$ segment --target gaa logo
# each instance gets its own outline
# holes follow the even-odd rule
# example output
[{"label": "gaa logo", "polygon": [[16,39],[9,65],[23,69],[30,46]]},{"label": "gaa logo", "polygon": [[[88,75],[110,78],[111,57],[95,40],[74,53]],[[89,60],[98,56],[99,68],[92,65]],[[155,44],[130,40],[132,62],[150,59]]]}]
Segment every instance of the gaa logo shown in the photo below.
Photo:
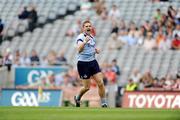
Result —
[{"label": "gaa logo", "polygon": [[[39,106],[39,102],[37,97],[34,92],[15,92],[12,96],[11,98],[11,102],[13,106]],[[47,95],[46,92],[44,92],[43,95],[43,99],[45,102],[49,102],[50,98],[50,93],[47,92]]]}]

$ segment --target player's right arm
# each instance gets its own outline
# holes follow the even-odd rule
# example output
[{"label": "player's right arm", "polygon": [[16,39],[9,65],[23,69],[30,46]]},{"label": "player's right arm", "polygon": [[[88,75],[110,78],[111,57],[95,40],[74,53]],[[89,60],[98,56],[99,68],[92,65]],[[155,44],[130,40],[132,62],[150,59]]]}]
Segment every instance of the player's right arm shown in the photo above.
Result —
[{"label": "player's right arm", "polygon": [[87,43],[90,39],[87,35],[84,40],[80,39],[77,40],[77,49],[79,53],[83,51],[85,44],[87,44]]}]

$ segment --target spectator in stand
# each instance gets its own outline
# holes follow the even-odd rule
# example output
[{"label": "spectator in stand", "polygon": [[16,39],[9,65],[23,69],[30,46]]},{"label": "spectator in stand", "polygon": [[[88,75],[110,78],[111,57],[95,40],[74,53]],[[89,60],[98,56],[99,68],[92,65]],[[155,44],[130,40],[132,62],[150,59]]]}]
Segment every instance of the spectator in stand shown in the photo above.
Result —
[{"label": "spectator in stand", "polygon": [[112,69],[116,74],[118,76],[121,74],[119,65],[117,64],[117,60],[115,59],[113,59],[111,65],[112,63]]},{"label": "spectator in stand", "polygon": [[138,69],[134,69],[132,72],[131,76],[130,74],[130,79],[132,79],[134,83],[139,83],[142,76],[141,75]]},{"label": "spectator in stand", "polygon": [[173,86],[173,88],[172,86],[173,90],[180,90],[180,77],[177,77],[176,82]]},{"label": "spectator in stand", "polygon": [[66,32],[66,36],[74,37],[72,36],[79,34],[80,34],[81,30],[80,27],[81,29],[81,21],[82,20],[78,19],[76,20],[76,24],[73,24],[71,28]]},{"label": "spectator in stand", "polygon": [[151,26],[152,32],[155,33],[159,30],[159,26],[158,21],[154,19]]},{"label": "spectator in stand", "polygon": [[162,48],[163,46],[162,47],[163,43],[165,43],[166,37],[163,33],[163,32],[162,28],[160,28],[157,34],[155,40],[156,38],[156,44],[158,48]]},{"label": "spectator in stand", "polygon": [[172,32],[175,27],[174,23],[169,20],[168,20],[165,25],[165,29],[164,27],[165,30],[164,30],[167,35],[169,33],[167,32]]},{"label": "spectator in stand", "polygon": [[115,72],[115,71],[112,70],[112,66],[110,64],[105,72],[105,76],[107,79],[109,85],[112,85],[116,84],[117,80],[116,82],[117,79],[117,76]]},{"label": "spectator in stand", "polygon": [[158,82],[160,88],[164,88],[163,87],[165,84],[165,79],[166,81],[165,77],[163,77],[159,80],[159,84]]},{"label": "spectator in stand", "polygon": [[177,34],[176,33],[174,40],[173,38],[171,46],[172,50],[180,50],[180,36]]},{"label": "spectator in stand", "polygon": [[112,21],[118,21],[120,18],[120,13],[118,7],[114,4],[112,7],[112,8],[109,13],[109,19]]},{"label": "spectator in stand", "polygon": [[137,28],[135,23],[132,21],[131,20],[129,27],[129,31],[128,35],[132,37],[135,37],[139,35],[137,35],[138,33]]},{"label": "spectator in stand", "polygon": [[30,10],[29,12],[26,5],[18,16],[20,20],[21,19],[27,19],[29,17],[30,13]]},{"label": "spectator in stand", "polygon": [[37,11],[36,10],[35,6],[32,6],[32,10],[31,8],[28,18],[29,22],[28,20],[29,27],[29,31],[30,29],[31,33],[36,26],[38,19]]},{"label": "spectator in stand", "polygon": [[103,0],[96,0],[95,5],[95,10],[97,14],[98,15],[102,17],[100,18],[104,19],[102,20],[107,19],[108,15],[108,12],[105,5],[105,1]]},{"label": "spectator in stand", "polygon": [[144,90],[144,88],[145,86],[143,81],[142,78],[141,78],[138,84],[138,90]]},{"label": "spectator in stand", "polygon": [[40,60],[38,55],[35,49],[34,48],[31,52],[30,61],[31,61],[31,65],[34,66],[39,65],[40,64]]},{"label": "spectator in stand", "polygon": [[15,57],[12,64],[12,67],[15,67],[20,66],[20,62],[18,57]]},{"label": "spectator in stand", "polygon": [[148,32],[146,37],[144,41],[143,47],[147,50],[152,50],[157,48],[155,40],[153,37],[152,32]]},{"label": "spectator in stand", "polygon": [[137,28],[134,22],[132,21],[131,20],[129,27],[129,31],[128,35],[132,37],[135,37],[137,33]]},{"label": "spectator in stand", "polygon": [[161,10],[158,8],[155,13],[154,16],[154,17],[157,21],[161,21],[162,15]]},{"label": "spectator in stand", "polygon": [[31,65],[31,61],[29,57],[27,52],[25,51],[24,50],[20,57],[20,65],[23,66],[30,66]]},{"label": "spectator in stand", "polygon": [[164,30],[165,26],[161,21],[157,21],[158,27],[157,31],[153,32],[155,33],[159,31],[158,30],[162,27]]},{"label": "spectator in stand", "polygon": [[119,31],[118,36],[118,40],[122,41],[121,42],[130,46],[133,46],[140,43],[142,44],[141,42],[142,38],[143,38],[141,34],[141,30],[138,30],[138,29],[133,21],[131,21],[129,26],[127,26],[128,28],[127,30],[126,26],[123,21],[119,23],[123,24],[121,25],[121,29]]},{"label": "spectator in stand", "polygon": [[3,40],[3,36],[4,24],[3,25],[2,21],[0,17],[0,44],[1,44]]},{"label": "spectator in stand", "polygon": [[61,51],[59,55],[58,55],[56,59],[57,59],[57,63],[60,65],[65,64],[67,64],[67,60],[65,56],[64,51]]},{"label": "spectator in stand", "polygon": [[165,77],[165,81],[163,87],[163,88],[167,90],[171,90],[173,85],[174,85],[174,81],[171,74],[169,74]]},{"label": "spectator in stand", "polygon": [[127,30],[123,30],[125,31],[120,31],[118,35],[118,40],[122,42],[123,45],[128,45],[128,34]]},{"label": "spectator in stand", "polygon": [[147,71],[147,73],[146,71],[142,77],[142,81],[143,83],[145,88],[148,88],[153,86],[153,78],[150,71]]},{"label": "spectator in stand", "polygon": [[146,32],[152,31],[151,30],[151,25],[149,21],[148,20],[144,22],[146,23],[143,24],[144,29],[145,27]]},{"label": "spectator in stand", "polygon": [[20,50],[16,50],[15,53],[14,59],[15,58],[20,59],[21,55]]},{"label": "spectator in stand", "polygon": [[180,24],[180,8],[179,8],[175,17],[175,24]]},{"label": "spectator in stand", "polygon": [[129,91],[136,91],[138,88],[136,83],[133,83],[135,82],[131,79],[129,79],[128,82],[127,86],[126,84],[126,89],[124,90]]},{"label": "spectator in stand", "polygon": [[166,28],[166,22],[168,21],[175,22],[173,20],[169,19],[168,18],[166,14],[162,14],[161,19],[159,22],[161,22],[164,28],[165,26]]},{"label": "spectator in stand", "polygon": [[7,48],[3,55],[3,65],[7,66],[9,72],[11,69],[11,67],[13,63],[13,58],[14,60],[13,55],[10,49],[10,48]]},{"label": "spectator in stand", "polygon": [[104,6],[102,9],[102,11],[100,15],[100,16],[102,19],[103,20],[109,19],[108,18],[108,12],[106,7]]},{"label": "spectator in stand", "polygon": [[126,31],[127,30],[125,20],[121,19],[119,23],[119,32],[124,31]]},{"label": "spectator in stand", "polygon": [[13,63],[13,67],[20,66],[21,64],[20,63],[20,59],[21,55],[19,50],[17,50],[16,49],[14,58]]},{"label": "spectator in stand", "polygon": [[50,50],[48,53],[47,58],[49,66],[50,65],[56,65],[57,63],[57,55],[55,51],[54,50]]},{"label": "spectator in stand", "polygon": [[138,28],[137,27],[135,36],[136,40],[136,44],[139,46],[142,46],[144,42],[144,34],[143,36],[144,32],[144,29],[140,28]]},{"label": "spectator in stand", "polygon": [[40,66],[45,67],[49,66],[48,57],[47,55],[42,55],[41,60],[40,58],[41,62],[40,60]]},{"label": "spectator in stand", "polygon": [[167,14],[170,19],[173,20],[174,20],[177,13],[177,11],[173,8],[174,7],[170,5],[168,8]]},{"label": "spectator in stand", "polygon": [[124,44],[124,43],[119,40],[118,40],[117,36],[118,37],[116,33],[112,33],[109,39],[108,40],[107,45],[109,49],[109,50],[120,49],[121,49]]},{"label": "spectator in stand", "polygon": [[159,84],[159,80],[156,76],[156,78],[154,78],[152,86],[154,90],[155,89],[160,88],[161,90],[161,86]]},{"label": "spectator in stand", "polygon": [[[140,31],[139,33],[137,26],[136,28],[136,24],[132,21],[131,21],[129,26],[129,30],[128,35],[132,40],[131,41],[132,45],[136,45],[139,37],[140,35]],[[131,44],[130,43],[130,45],[131,45]]]},{"label": "spectator in stand", "polygon": [[148,31],[146,29],[143,25],[141,25],[139,31],[140,29],[140,32],[144,38],[146,36]]},{"label": "spectator in stand", "polygon": [[177,24],[175,27],[174,31],[173,32],[173,37],[175,37],[176,33],[179,37],[180,35],[180,24]]},{"label": "spectator in stand", "polygon": [[167,29],[167,33],[165,43],[161,46],[162,50],[169,50],[171,47],[171,43],[173,39],[173,30],[171,29]]}]

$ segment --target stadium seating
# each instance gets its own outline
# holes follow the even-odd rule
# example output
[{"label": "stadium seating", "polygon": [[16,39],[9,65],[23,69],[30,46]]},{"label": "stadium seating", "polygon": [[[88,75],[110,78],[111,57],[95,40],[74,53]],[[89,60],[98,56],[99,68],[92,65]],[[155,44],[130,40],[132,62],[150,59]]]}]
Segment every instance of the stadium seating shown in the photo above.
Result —
[{"label": "stadium seating", "polygon": [[0,5],[0,13],[1,11],[0,17],[3,21],[5,24],[5,36],[10,37],[12,37],[16,35],[16,33],[21,33],[26,31],[27,29],[27,21],[18,19],[18,15],[20,11],[24,6],[28,6],[31,5],[35,6],[39,17],[38,22],[38,24],[43,24],[48,21],[55,20],[55,19],[63,16],[66,14],[76,10],[79,5],[80,4],[76,1],[78,0],[11,0],[0,0],[1,4]]},{"label": "stadium seating", "polygon": [[[106,45],[109,36],[111,31],[111,21],[105,21],[99,18],[94,11],[89,12],[83,17],[81,11],[76,11],[74,15],[68,15],[63,18],[65,19],[55,19],[59,16],[63,16],[67,11],[74,11],[79,4],[77,0],[17,0],[14,1],[10,0],[1,0],[0,9],[1,13],[2,13],[0,17],[5,21],[7,25],[6,29],[8,29],[7,34],[11,36],[15,35],[17,29],[21,32],[26,32],[20,36],[16,36],[12,38],[12,41],[4,41],[0,47],[1,51],[2,50],[8,47],[13,51],[18,49],[23,51],[25,50],[29,53],[32,49],[36,49],[40,55],[46,55],[48,51],[52,49],[58,52],[65,49],[67,58],[71,64],[75,65],[75,49],[74,44],[75,36],[71,38],[65,35],[66,31],[70,28],[72,24],[75,24],[75,20],[79,18],[83,20],[89,17],[96,28],[97,34],[97,45],[102,51],[101,55],[96,57],[101,63],[105,61],[108,62],[117,57],[118,63],[122,71],[122,74],[119,79],[119,85],[124,85],[127,81],[127,79],[134,68],[138,69],[143,73],[148,70],[152,71],[154,77],[162,77],[167,73],[171,71],[178,71],[180,68],[180,51],[170,51],[172,50],[164,51],[146,51],[142,48],[137,46],[125,46],[120,50],[113,50],[109,51]],[[107,8],[111,8],[112,4],[117,4],[122,18],[127,22],[133,20],[136,24],[140,24],[147,20],[152,19],[153,15],[157,8],[162,8],[162,12],[166,12],[168,6],[172,5],[177,8],[180,7],[180,2],[177,0],[171,2],[163,3],[152,3],[147,0],[106,0]],[[48,20],[54,21],[44,25],[43,27],[37,28],[32,32],[26,31],[25,25],[21,22],[17,22],[17,11],[20,6],[29,4],[31,2],[36,3],[39,17],[38,22],[41,24],[43,24]],[[11,24],[16,20],[16,27],[14,28],[7,26]],[[134,15],[134,11],[137,13]]]}]

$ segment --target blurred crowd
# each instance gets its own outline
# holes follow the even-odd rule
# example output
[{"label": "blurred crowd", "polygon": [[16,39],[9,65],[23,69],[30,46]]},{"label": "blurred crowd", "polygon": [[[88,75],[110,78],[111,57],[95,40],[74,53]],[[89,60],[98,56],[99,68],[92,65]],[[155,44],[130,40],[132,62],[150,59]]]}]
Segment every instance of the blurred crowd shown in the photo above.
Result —
[{"label": "blurred crowd", "polygon": [[35,66],[41,66],[41,67],[57,65],[65,65],[67,64],[67,60],[65,56],[64,55],[64,51],[60,51],[59,53],[55,52],[57,51],[51,50],[46,54],[48,55],[39,55],[35,49],[34,49],[29,53],[28,53],[25,51],[16,50],[15,53],[13,50],[12,52],[10,48],[6,48],[8,49],[4,50],[0,56],[0,66],[7,66],[9,71],[11,70],[11,67],[22,66],[22,67]]},{"label": "blurred crowd", "polygon": [[140,73],[139,70],[135,69],[130,76],[128,80],[128,82],[125,88],[125,90],[129,91],[142,90],[180,90],[180,75],[177,71],[177,73],[171,73],[170,75],[170,73],[165,76],[161,78],[153,77],[150,71],[148,71],[143,74]]},{"label": "blurred crowd", "polygon": [[[174,8],[173,6],[169,6],[167,11],[166,13],[162,12],[160,8],[158,8],[154,14],[152,19],[144,21],[144,23],[136,23],[132,20],[133,21],[125,21],[121,16],[121,12],[118,7],[114,4],[112,6],[109,10],[108,7],[107,9],[105,0],[94,0],[88,2],[88,0],[82,0],[85,2],[82,2],[81,6],[81,10],[84,14],[90,11],[91,10],[95,11],[99,17],[103,20],[105,20],[110,21],[112,25],[110,38],[109,36],[107,45],[109,49],[119,49],[123,47],[125,45],[131,46],[135,46],[135,45],[144,47],[147,50],[158,50],[156,49],[166,50],[170,49],[175,50],[179,50],[180,48],[180,9],[178,8]],[[71,36],[77,35],[81,32],[80,25],[81,25],[81,21],[82,20],[78,19],[75,25],[74,25],[68,30],[66,35]],[[148,1],[151,2],[153,1]]]},{"label": "blurred crowd", "polygon": [[157,49],[166,50],[170,49],[175,50],[179,50],[180,48],[180,8],[176,9],[171,6],[168,7],[167,13],[162,13],[160,8],[158,8],[154,14],[153,19],[151,20],[147,20],[142,24],[138,24],[133,21],[127,22],[120,17],[120,11],[118,11],[117,6],[115,5],[114,4],[108,15],[109,18],[112,22],[112,27],[110,40],[112,44],[109,44],[109,48],[112,49],[118,49],[122,47],[124,45],[132,46],[136,45],[141,46],[147,50],[155,50]]},{"label": "blurred crowd", "polygon": [[[79,80],[79,77],[76,68],[71,65],[70,61],[67,60],[64,54],[64,51],[60,51],[58,54],[57,52],[53,50],[49,51],[47,55],[39,55],[36,50],[33,49],[29,55],[26,51],[23,51],[17,50],[14,52],[10,50],[12,49],[7,48],[2,54],[0,57],[0,66],[7,66],[7,67],[10,72],[12,68],[19,67],[50,67],[54,66],[59,67],[67,67],[69,71],[57,74],[52,73],[48,73],[48,75],[41,75],[37,83],[33,83],[29,86],[17,86],[20,87],[37,87],[40,85],[45,87],[56,88],[63,86],[80,86],[81,84]],[[117,60],[115,59],[108,63],[104,63],[100,65],[103,73],[104,78],[104,82],[106,85],[111,84],[116,84],[117,77],[120,75],[120,69],[118,65],[117,64]],[[92,86],[96,87],[95,83],[92,80]]]}]

